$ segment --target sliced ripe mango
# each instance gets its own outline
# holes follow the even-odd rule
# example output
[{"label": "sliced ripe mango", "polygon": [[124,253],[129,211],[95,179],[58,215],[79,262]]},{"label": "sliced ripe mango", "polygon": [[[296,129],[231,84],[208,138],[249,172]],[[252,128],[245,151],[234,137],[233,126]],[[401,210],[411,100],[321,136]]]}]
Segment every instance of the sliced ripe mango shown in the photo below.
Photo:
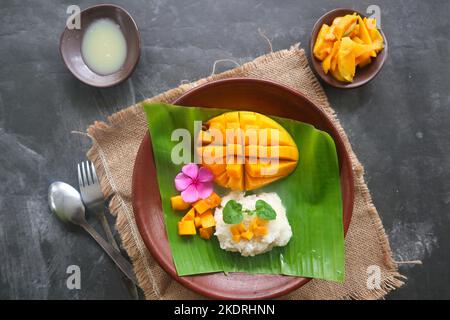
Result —
[{"label": "sliced ripe mango", "polygon": [[254,190],[260,188],[280,179],[283,176],[267,177],[253,177],[249,175],[245,175],[245,190]]},{"label": "sliced ripe mango", "polygon": [[244,155],[244,146],[241,144],[227,144],[226,149],[226,153],[227,157],[231,157],[231,158],[235,157],[236,158],[243,157]]},{"label": "sliced ripe mango", "polygon": [[241,178],[243,174],[243,165],[241,164],[236,163],[226,164],[226,171],[229,177],[237,178]]},{"label": "sliced ripe mango", "polygon": [[247,174],[253,177],[279,176],[286,176],[293,172],[297,166],[297,162],[291,161],[282,161],[282,160],[277,163],[263,163],[259,162],[254,164],[248,163],[245,164],[245,170]]},{"label": "sliced ripe mango", "polygon": [[224,113],[213,118],[208,121],[207,122],[208,126],[209,124],[209,128],[213,127],[217,125],[221,125],[224,128],[226,128],[226,119]]},{"label": "sliced ripe mango", "polygon": [[213,142],[212,136],[210,132],[201,130],[199,133],[198,137],[198,141],[199,145],[204,145],[209,144]]},{"label": "sliced ripe mango", "polygon": [[366,25],[363,21],[359,15],[358,17],[359,31],[358,37],[366,44],[372,44],[372,41]]},{"label": "sliced ripe mango", "polygon": [[194,235],[196,234],[196,230],[195,226],[194,221],[190,220],[186,221],[182,221],[178,222],[178,231],[179,235]]},{"label": "sliced ripe mango", "polygon": [[233,225],[230,228],[230,230],[233,235],[237,235],[241,234],[241,233],[246,231],[244,224],[241,221],[241,223]]},{"label": "sliced ripe mango", "polygon": [[181,211],[184,210],[188,209],[190,206],[190,204],[185,202],[184,201],[181,196],[182,195],[179,195],[171,197],[171,205],[173,210]]},{"label": "sliced ripe mango", "polygon": [[247,111],[240,111],[239,114],[239,119],[241,126],[241,128],[245,129],[246,126],[255,126],[257,121],[255,112]]},{"label": "sliced ripe mango", "polygon": [[196,212],[194,208],[191,208],[183,217],[181,220],[182,221],[194,220],[196,216]]},{"label": "sliced ripe mango", "polygon": [[335,28],[336,29],[334,29],[336,37],[338,40],[345,36],[349,36],[350,34],[354,29],[356,25],[357,21],[357,16],[353,15],[347,15],[336,21]]},{"label": "sliced ripe mango", "polygon": [[331,51],[332,43],[329,39],[325,39],[325,37],[329,32],[330,28],[327,24],[323,24],[318,34],[317,39],[314,45],[313,49],[313,53],[316,58],[322,61],[329,53]]},{"label": "sliced ripe mango", "polygon": [[[288,132],[277,122],[269,117],[250,111],[239,111],[237,112],[228,112],[213,118],[207,122],[208,131],[211,126],[215,125],[215,120],[219,121],[216,127],[220,126],[227,127],[231,126],[237,130],[240,128],[242,143],[234,143],[238,140],[231,139],[232,144],[228,141],[223,141],[222,145],[215,140],[213,144],[205,145],[197,149],[198,153],[203,155],[204,161],[208,160],[209,163],[204,163],[205,167],[210,168],[214,175],[214,181],[220,186],[234,190],[247,190],[245,177],[247,174],[245,170],[244,164],[254,164],[259,163],[268,165],[263,165],[259,168],[255,168],[260,172],[259,179],[255,180],[250,183],[251,188],[254,189],[276,180],[271,178],[275,177],[278,179],[288,174],[293,171],[298,160],[298,150],[294,140]],[[278,159],[292,162],[293,164],[277,168],[274,159]],[[245,133],[245,128],[251,129],[255,137],[251,139]],[[224,157],[220,157],[222,153],[226,153]]]},{"label": "sliced ripe mango", "polygon": [[213,227],[205,228],[204,229],[203,227],[199,229],[199,233],[201,238],[206,239],[210,239],[211,235],[212,236],[214,228]]},{"label": "sliced ripe mango", "polygon": [[335,69],[331,69],[330,72],[333,77],[339,81],[346,82],[347,82],[347,80],[343,78],[341,74],[340,74],[336,64],[336,68]]},{"label": "sliced ripe mango", "polygon": [[193,206],[195,210],[198,214],[202,214],[206,212],[206,211],[210,209],[210,207],[208,203],[203,199],[201,199],[199,200],[193,204]]},{"label": "sliced ripe mango", "polygon": [[202,226],[200,217],[198,216],[197,215],[194,219],[194,223],[196,228],[200,228]]},{"label": "sliced ripe mango", "polygon": [[373,45],[374,50],[377,52],[381,51],[384,47],[384,41],[382,36],[380,32],[376,29],[371,29],[370,32],[371,37]]},{"label": "sliced ripe mango", "polygon": [[359,33],[359,24],[356,24],[356,25],[353,30],[348,36],[353,39],[353,37],[357,36]]},{"label": "sliced ripe mango", "polygon": [[363,67],[370,63],[384,47],[384,40],[380,32],[376,26],[376,20],[372,18],[362,18],[356,12],[355,14],[336,17],[330,26],[319,29],[326,34],[318,36],[314,48],[322,46],[325,40],[329,43],[333,43],[331,50],[319,51],[323,55],[319,57],[315,55],[317,59],[322,61],[322,68],[325,74],[331,73],[334,78],[340,81],[347,82],[352,82],[356,71],[356,66]]},{"label": "sliced ripe mango", "polygon": [[221,197],[214,192],[207,198],[203,200],[209,205],[209,207],[212,209],[220,205],[221,201]]},{"label": "sliced ripe mango", "polygon": [[238,235],[233,235],[232,237],[233,241],[238,242],[240,242],[241,237],[240,234],[236,234]]},{"label": "sliced ripe mango", "polygon": [[255,217],[254,220],[258,226],[265,226],[267,225],[269,221],[264,219],[258,218],[260,217]]},{"label": "sliced ripe mango", "polygon": [[324,59],[322,63],[322,67],[325,73],[326,74],[327,74],[331,67],[331,62],[333,58],[334,57],[336,56],[339,49],[340,43],[340,41],[335,41],[333,45],[333,47],[330,54]]},{"label": "sliced ripe mango", "polygon": [[226,164],[224,163],[215,163],[209,164],[203,163],[202,166],[208,169],[212,172],[214,176],[217,176],[226,171]]},{"label": "sliced ripe mango", "polygon": [[369,53],[367,53],[360,56],[355,59],[355,63],[361,68],[369,64],[370,64],[371,60],[371,54]]},{"label": "sliced ripe mango", "polygon": [[214,217],[211,210],[208,210],[202,214],[199,215],[201,222],[202,227],[205,228],[214,227],[216,224]]},{"label": "sliced ripe mango", "polygon": [[264,236],[268,234],[268,230],[267,227],[261,226],[254,228],[253,231],[254,235],[258,237],[259,236]]},{"label": "sliced ripe mango", "polygon": [[246,240],[250,240],[252,239],[254,235],[253,232],[249,231],[244,231],[246,232],[243,232],[240,234],[241,238]]},{"label": "sliced ripe mango", "polygon": [[227,125],[229,125],[231,123],[238,123],[239,125],[239,114],[236,112],[229,112],[224,114],[223,114]]},{"label": "sliced ripe mango", "polygon": [[337,50],[331,58],[331,61],[330,68],[333,72],[334,71],[337,69],[337,54],[338,54],[341,42],[341,40],[336,41],[337,45]]},{"label": "sliced ripe mango", "polygon": [[364,22],[366,26],[369,31],[377,28],[377,23],[375,18],[368,18],[364,17],[363,22]]},{"label": "sliced ripe mango", "polygon": [[296,146],[256,146],[252,145],[245,147],[245,154],[247,157],[258,158],[277,158],[287,160],[298,161],[298,150]]},{"label": "sliced ripe mango", "polygon": [[350,38],[355,42],[359,44],[364,44],[364,41],[357,36],[352,37]]},{"label": "sliced ripe mango", "polygon": [[244,179],[243,181],[242,177],[229,177],[226,187],[231,189],[232,190],[237,190],[235,191],[241,190],[245,190]]},{"label": "sliced ripe mango", "polygon": [[338,69],[339,73],[345,81],[352,82],[354,77],[356,68],[355,59],[355,55],[353,51],[353,41],[348,37],[342,38],[340,49],[338,53]]},{"label": "sliced ripe mango", "polygon": [[225,171],[221,174],[217,176],[215,176],[214,180],[215,184],[216,182],[219,186],[226,187],[228,183],[229,177]]}]

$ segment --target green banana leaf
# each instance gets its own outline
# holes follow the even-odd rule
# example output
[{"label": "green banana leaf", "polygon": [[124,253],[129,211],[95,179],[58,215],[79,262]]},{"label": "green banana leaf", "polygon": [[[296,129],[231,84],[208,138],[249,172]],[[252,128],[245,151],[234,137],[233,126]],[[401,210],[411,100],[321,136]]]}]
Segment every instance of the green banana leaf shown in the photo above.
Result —
[{"label": "green banana leaf", "polygon": [[[286,177],[258,190],[278,193],[286,209],[288,219],[292,229],[293,235],[286,247],[276,247],[269,252],[252,257],[243,257],[238,253],[227,252],[221,249],[215,236],[206,241],[198,236],[178,236],[177,224],[184,213],[173,211],[170,204],[170,197],[179,194],[174,187],[174,178],[180,171],[183,164],[175,165],[171,160],[171,150],[180,141],[171,141],[172,131],[178,128],[185,128],[194,136],[194,121],[204,121],[229,110],[219,109],[175,106],[167,104],[158,104],[143,103],[147,117],[157,171],[157,176],[163,208],[167,233],[176,270],[179,276],[216,272],[240,272],[270,274],[278,274],[318,278],[342,282],[344,278],[344,237],[342,217],[343,213],[337,153],[333,139],[326,133],[307,124],[289,119],[274,117],[293,137],[299,149],[299,162],[295,171]],[[220,195],[227,194],[227,190],[216,188],[216,192]]]}]

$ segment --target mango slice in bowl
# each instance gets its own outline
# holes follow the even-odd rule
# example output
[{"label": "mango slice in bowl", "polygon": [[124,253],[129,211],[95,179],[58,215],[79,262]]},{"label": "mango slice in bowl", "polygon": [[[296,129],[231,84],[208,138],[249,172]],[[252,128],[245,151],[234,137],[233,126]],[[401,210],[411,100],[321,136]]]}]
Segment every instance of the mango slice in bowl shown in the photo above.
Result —
[{"label": "mango slice in bowl", "polygon": [[384,43],[382,35],[376,26],[376,19],[363,17],[356,13],[337,17],[332,21],[331,25],[323,24],[315,40],[313,50],[314,58],[322,62],[322,69],[325,74],[330,73],[337,81],[352,83],[355,75],[357,67],[362,68],[370,64],[384,47]]}]

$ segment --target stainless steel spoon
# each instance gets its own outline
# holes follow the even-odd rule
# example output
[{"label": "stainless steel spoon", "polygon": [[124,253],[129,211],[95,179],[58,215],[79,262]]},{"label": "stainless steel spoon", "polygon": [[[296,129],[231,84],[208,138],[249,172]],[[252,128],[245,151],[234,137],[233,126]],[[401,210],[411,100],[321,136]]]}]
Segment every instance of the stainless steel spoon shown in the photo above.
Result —
[{"label": "stainless steel spoon", "polygon": [[80,194],[77,190],[68,184],[63,182],[54,182],[49,186],[48,197],[49,205],[52,212],[61,220],[65,222],[70,222],[80,226],[90,234],[105,251],[127,277],[137,285],[137,281],[133,271],[132,265],[110,244],[93,229],[87,222],[85,218],[85,208],[82,202]]}]

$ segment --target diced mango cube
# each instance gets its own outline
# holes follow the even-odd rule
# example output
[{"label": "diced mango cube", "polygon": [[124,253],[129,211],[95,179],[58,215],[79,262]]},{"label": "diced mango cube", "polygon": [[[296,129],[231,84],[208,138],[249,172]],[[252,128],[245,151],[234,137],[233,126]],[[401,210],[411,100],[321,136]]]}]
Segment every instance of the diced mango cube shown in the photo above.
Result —
[{"label": "diced mango cube", "polygon": [[252,219],[252,221],[250,223],[249,227],[249,231],[253,231],[254,229],[258,227],[257,221],[256,219]]},{"label": "diced mango cube", "polygon": [[210,238],[213,233],[213,229],[215,228],[211,227],[207,227],[209,228],[201,228],[199,229],[200,237],[204,238],[205,239],[210,239]]},{"label": "diced mango cube", "polygon": [[252,239],[254,234],[252,234],[254,233],[250,231],[246,231],[244,232],[243,232],[240,234],[241,238],[248,240],[251,240]]},{"label": "diced mango cube", "polygon": [[182,221],[178,222],[178,231],[179,235],[194,235],[196,234],[196,230],[195,225],[193,220],[189,220],[185,221]]},{"label": "diced mango cube", "polygon": [[201,218],[198,216],[194,218],[194,223],[197,228],[198,228],[202,227]]},{"label": "diced mango cube", "polygon": [[210,208],[207,202],[203,199],[201,199],[194,203],[193,206],[198,213],[201,214],[202,214]]},{"label": "diced mango cube", "polygon": [[210,209],[212,209],[220,205],[221,201],[221,197],[214,192],[207,198],[203,200],[209,205]]},{"label": "diced mango cube", "polygon": [[265,226],[267,225],[269,221],[264,219],[262,219],[258,217],[257,217],[253,220],[255,220],[258,226]]},{"label": "diced mango cube", "polygon": [[241,237],[238,233],[238,235],[233,235],[232,237],[233,241],[238,242],[240,242]]},{"label": "diced mango cube", "polygon": [[215,226],[216,224],[214,217],[211,210],[208,210],[199,216],[201,220],[201,224],[203,228],[207,228]]},{"label": "diced mango cube", "polygon": [[261,226],[259,227],[257,227],[253,229],[253,232],[255,236],[263,236],[267,235],[268,231],[267,227]]},{"label": "diced mango cube", "polygon": [[180,211],[188,209],[190,206],[190,204],[185,202],[182,198],[181,195],[179,195],[171,197],[171,205],[174,210]]},{"label": "diced mango cube", "polygon": [[195,209],[193,208],[191,208],[183,217],[181,220],[182,221],[194,220],[195,216]]},{"label": "diced mango cube", "polygon": [[241,223],[233,225],[230,228],[231,233],[234,235],[240,235],[241,233],[246,231],[246,229],[243,223],[241,221]]}]

